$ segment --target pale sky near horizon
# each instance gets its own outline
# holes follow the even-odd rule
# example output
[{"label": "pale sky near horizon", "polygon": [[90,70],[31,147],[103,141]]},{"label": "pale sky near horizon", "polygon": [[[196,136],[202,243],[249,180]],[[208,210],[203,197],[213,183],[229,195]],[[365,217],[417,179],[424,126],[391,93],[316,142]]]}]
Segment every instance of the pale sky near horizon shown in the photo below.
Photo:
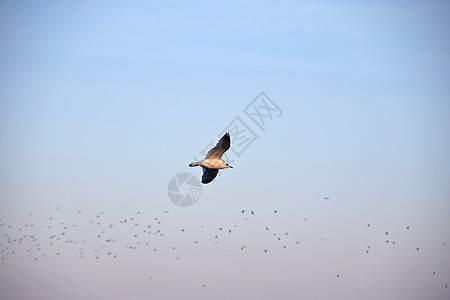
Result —
[{"label": "pale sky near horizon", "polygon": [[[237,1],[222,2],[194,1],[1,1],[0,12],[0,299],[450,299],[450,124],[450,4],[445,1]],[[187,167],[210,142],[215,143],[237,116],[258,136],[232,163],[234,168],[221,171],[220,178],[202,188],[200,200],[192,206],[183,208],[173,205],[167,194],[168,184],[175,175],[186,172],[200,178],[202,169]],[[283,111],[266,120],[264,132],[245,113],[245,109],[262,91]],[[232,139],[232,149],[237,150],[240,142]]]}]

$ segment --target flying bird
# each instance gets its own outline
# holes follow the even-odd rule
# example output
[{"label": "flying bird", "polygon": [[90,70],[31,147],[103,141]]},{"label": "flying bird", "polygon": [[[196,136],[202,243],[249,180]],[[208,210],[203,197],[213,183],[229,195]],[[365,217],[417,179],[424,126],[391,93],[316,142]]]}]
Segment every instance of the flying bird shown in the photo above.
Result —
[{"label": "flying bird", "polygon": [[218,142],[215,147],[212,148],[207,154],[204,160],[198,162],[194,162],[188,165],[191,167],[201,166],[203,170],[202,183],[205,184],[210,183],[217,175],[219,169],[234,168],[230,165],[222,160],[222,156],[230,147],[231,140],[228,131]]}]

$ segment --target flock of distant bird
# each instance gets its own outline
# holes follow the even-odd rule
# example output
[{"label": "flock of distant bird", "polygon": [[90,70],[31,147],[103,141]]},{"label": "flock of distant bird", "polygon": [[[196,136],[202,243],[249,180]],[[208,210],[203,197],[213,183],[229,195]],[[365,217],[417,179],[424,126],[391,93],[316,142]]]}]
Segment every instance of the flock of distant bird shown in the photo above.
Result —
[{"label": "flock of distant bird", "polygon": [[[158,239],[165,237],[165,232],[162,226],[163,218],[157,217],[147,218],[138,210],[133,215],[114,222],[107,222],[104,218],[104,212],[100,212],[94,215],[85,224],[77,224],[59,219],[60,215],[47,217],[45,225],[36,223],[40,220],[34,218],[34,213],[29,214],[30,222],[19,226],[7,223],[4,219],[0,217],[0,264],[12,256],[17,256],[24,253],[36,261],[52,255],[61,256],[66,252],[75,253],[81,259],[88,257],[98,260],[103,257],[117,259],[124,249],[133,251],[141,247],[149,247],[151,252],[155,252],[159,249],[163,251],[174,251],[178,248],[174,244],[168,248],[158,248]],[[238,224],[227,226],[222,226],[209,231],[214,244],[218,244],[222,234],[230,234],[239,228]],[[289,235],[288,231],[280,232],[271,231],[271,226],[265,226],[260,230],[269,231],[275,240],[281,242],[281,248],[287,248],[288,245],[283,238]],[[240,213],[246,221],[255,216],[255,211],[242,209]],[[74,219],[85,220],[87,218],[75,218],[79,215],[83,214],[83,210],[78,210]],[[188,230],[182,227],[178,229],[182,234],[187,234]],[[294,245],[300,245],[300,240],[294,239]],[[207,229],[211,226],[200,225],[200,229]],[[269,253],[269,248],[262,248],[263,253]],[[241,245],[240,250],[248,249],[247,245]],[[193,239],[193,244],[199,244],[199,239]],[[176,254],[173,259],[180,260],[181,256]],[[370,253],[370,246],[366,246],[365,252]],[[274,209],[272,213],[277,214],[278,210]],[[122,234],[130,232],[129,237]],[[389,244],[390,240],[386,238],[386,243]],[[56,207],[57,212],[62,207]],[[337,279],[342,275],[336,274]],[[389,236],[387,230],[384,235]],[[328,195],[323,199],[328,200]],[[395,241],[390,241],[395,246]],[[153,275],[148,278],[153,280]],[[448,284],[443,284],[446,289]],[[309,221],[305,217],[303,221]],[[411,229],[409,225],[405,229]],[[163,213],[168,214],[169,210]],[[367,227],[372,226],[367,223]],[[444,247],[447,242],[443,242]],[[419,251],[419,246],[415,249]],[[433,275],[437,275],[434,270]],[[202,283],[202,287],[207,286]]]}]

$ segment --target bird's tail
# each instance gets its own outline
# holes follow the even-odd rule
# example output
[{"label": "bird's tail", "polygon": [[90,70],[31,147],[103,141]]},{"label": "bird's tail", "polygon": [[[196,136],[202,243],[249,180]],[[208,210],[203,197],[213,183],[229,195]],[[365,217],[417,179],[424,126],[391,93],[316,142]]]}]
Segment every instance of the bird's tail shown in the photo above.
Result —
[{"label": "bird's tail", "polygon": [[191,167],[200,166],[199,163],[201,162],[193,162],[188,165]]}]

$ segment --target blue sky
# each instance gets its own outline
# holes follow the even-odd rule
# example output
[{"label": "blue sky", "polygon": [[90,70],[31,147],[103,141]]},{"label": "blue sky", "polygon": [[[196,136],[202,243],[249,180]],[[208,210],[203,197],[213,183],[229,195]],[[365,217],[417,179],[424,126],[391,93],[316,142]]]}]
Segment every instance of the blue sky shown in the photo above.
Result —
[{"label": "blue sky", "polygon": [[[266,298],[328,298],[401,299],[448,299],[450,279],[449,255],[450,221],[450,113],[449,4],[444,1],[277,1],[185,2],[177,1],[2,1],[0,8],[0,159],[0,211],[3,255],[0,290],[11,299],[57,298],[72,299],[147,299],[149,294],[159,299],[183,297],[199,299]],[[173,176],[186,171],[200,178],[201,170],[187,166],[210,141],[217,141],[225,127],[239,115],[259,137],[214,183],[203,186],[201,199],[193,206],[181,209],[170,202],[166,187]],[[163,238],[151,242],[161,257],[141,246],[131,254],[123,247],[137,233],[120,222],[138,212],[142,222],[162,221]],[[264,133],[244,114],[244,109],[263,90],[284,112],[272,120]],[[69,244],[58,250],[48,244],[49,217],[60,222],[77,224],[79,229],[68,234],[72,240],[86,240],[83,260]],[[120,229],[111,234],[118,244],[104,248],[118,254],[118,259],[94,258],[101,244],[93,233],[98,229],[90,219],[106,220]],[[7,237],[20,238],[24,229],[41,239],[46,256],[27,255],[27,247],[12,243],[6,251]],[[232,229],[233,234],[214,244],[219,227]],[[276,238],[289,231],[283,238],[286,248],[281,247]],[[28,293],[19,287],[25,284],[30,287]]]}]

